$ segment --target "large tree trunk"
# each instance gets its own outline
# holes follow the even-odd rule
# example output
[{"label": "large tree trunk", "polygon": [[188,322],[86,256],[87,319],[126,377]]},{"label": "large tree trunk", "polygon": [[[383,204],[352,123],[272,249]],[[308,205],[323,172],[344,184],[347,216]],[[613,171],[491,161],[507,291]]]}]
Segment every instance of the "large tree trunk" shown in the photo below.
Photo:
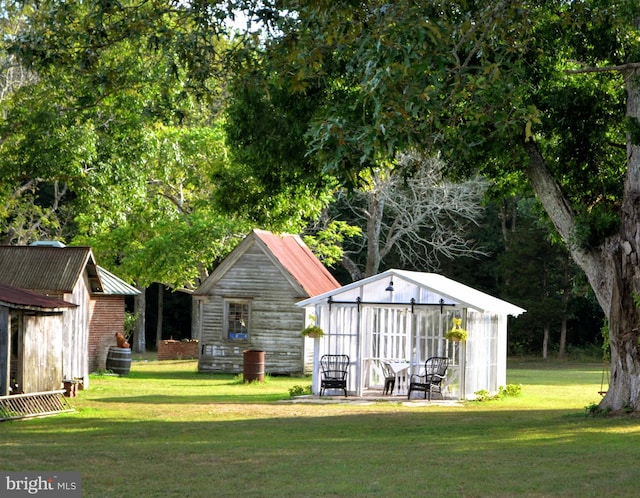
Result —
[{"label": "large tree trunk", "polygon": [[[569,203],[548,170],[535,143],[529,141],[525,145],[530,159],[527,172],[533,188],[557,229],[567,244],[574,260],[583,269],[608,320],[611,349],[611,367],[610,384],[606,395],[599,406],[615,410],[630,409],[640,412],[640,354],[638,342],[639,332],[639,313],[634,299],[640,295],[640,147],[632,142],[631,132],[627,139],[627,172],[621,209],[621,223],[619,232],[602,243],[600,247],[585,251],[571,244],[574,226],[574,214]],[[627,116],[631,118],[635,130],[640,130],[640,89],[637,69],[628,69],[625,74],[627,90]]]},{"label": "large tree trunk", "polygon": [[[610,246],[612,275],[612,293],[608,316],[611,350],[611,376],[609,390],[600,405],[614,409],[631,408],[635,411],[640,411],[640,355],[638,341],[640,327],[638,308],[636,301],[640,295],[640,268],[639,264],[640,244],[640,145],[633,143],[635,139],[630,131],[627,137],[627,172],[621,209],[621,224],[618,241]],[[640,75],[638,69],[631,69],[624,73],[627,90],[627,115],[630,119],[636,138],[640,124]]]}]

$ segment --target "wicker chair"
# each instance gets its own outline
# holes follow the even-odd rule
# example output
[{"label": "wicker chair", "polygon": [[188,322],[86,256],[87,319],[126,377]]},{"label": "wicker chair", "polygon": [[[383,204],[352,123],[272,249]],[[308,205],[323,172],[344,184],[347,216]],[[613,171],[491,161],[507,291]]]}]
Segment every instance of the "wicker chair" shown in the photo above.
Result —
[{"label": "wicker chair", "polygon": [[425,399],[431,400],[431,395],[433,391],[441,394],[442,383],[445,378],[449,360],[447,357],[431,357],[425,361],[424,371],[420,374],[413,374],[410,379],[408,395],[409,400],[413,391],[423,391],[425,394]]},{"label": "wicker chair", "polygon": [[349,363],[349,356],[345,355],[323,355],[320,360],[321,374],[320,396],[322,396],[326,389],[340,389],[344,391],[345,398],[347,395],[347,374]]}]

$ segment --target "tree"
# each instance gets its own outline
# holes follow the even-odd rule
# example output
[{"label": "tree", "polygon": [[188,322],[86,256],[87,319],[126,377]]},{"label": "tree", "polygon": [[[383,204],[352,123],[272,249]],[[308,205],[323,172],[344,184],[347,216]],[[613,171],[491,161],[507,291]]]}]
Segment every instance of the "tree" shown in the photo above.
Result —
[{"label": "tree", "polygon": [[[217,116],[218,89],[209,78],[200,85],[208,90],[206,100],[197,101],[189,91],[188,71],[160,52],[146,49],[152,46],[155,38],[172,26],[171,20],[161,15],[151,23],[159,30],[128,35],[128,23],[136,24],[124,6],[47,2],[25,9],[28,14],[11,38],[4,37],[2,48],[38,77],[16,88],[4,102],[0,120],[0,170],[8,201],[0,218],[5,224],[2,234],[12,243],[27,243],[42,236],[93,246],[100,263],[136,285],[142,292],[154,280],[176,288],[192,288],[206,275],[213,261],[225,254],[247,226],[233,217],[217,212],[211,203],[212,175],[226,168],[226,147]],[[135,341],[138,350],[144,350],[144,303],[137,300],[139,323]],[[142,10],[152,17],[159,13],[141,5]],[[217,38],[212,42],[222,49],[225,43]],[[191,125],[187,133],[179,126]]]},{"label": "tree", "polygon": [[230,97],[225,110],[225,130],[234,165],[227,175],[219,178],[221,182],[215,195],[230,212],[241,213],[263,226],[279,226],[294,233],[302,230],[301,220],[318,218],[322,210],[330,203],[338,184],[332,176],[323,174],[319,165],[308,156],[305,136],[310,120],[323,102],[322,96],[324,89],[320,86],[306,88],[305,93],[294,93],[289,82],[282,82],[277,75],[278,70],[259,52],[249,54],[238,72],[232,75],[227,89]]},{"label": "tree", "polygon": [[[221,79],[227,70],[221,59],[229,47],[222,35],[225,15],[208,5],[175,5],[171,2],[104,4],[47,1],[33,6],[22,30],[6,42],[7,50],[40,75],[39,81],[14,94],[0,124],[0,167],[8,184],[16,183],[15,190],[31,188],[34,198],[43,199],[41,184],[57,194],[55,206],[64,205],[64,212],[59,214],[57,237],[92,246],[100,262],[143,290],[154,281],[178,289],[192,290],[249,229],[248,220],[261,219],[265,228],[301,227],[303,215],[319,211],[318,188],[282,185],[285,191],[278,195],[271,190],[261,197],[275,199],[257,216],[258,209],[229,209],[235,197],[248,198],[255,175],[230,164],[220,117]],[[135,343],[144,350],[143,313],[139,312],[140,322]],[[8,222],[17,226],[19,209],[10,205]],[[32,215],[35,227],[42,218],[42,210]],[[34,237],[33,230],[17,241],[24,243]]]},{"label": "tree", "polygon": [[353,180],[358,171],[409,147],[441,151],[461,171],[479,170],[498,178],[507,171],[522,170],[577,264],[583,269],[609,321],[612,352],[611,386],[601,406],[619,410],[627,406],[640,411],[640,391],[632,387],[640,380],[640,353],[637,348],[639,313],[634,301],[640,293],[639,239],[635,229],[640,221],[640,127],[640,45],[636,20],[640,15],[640,6],[634,1],[517,2],[369,2],[354,10],[350,2],[314,1],[282,2],[281,7],[295,10],[294,21],[282,25],[282,34],[272,40],[273,46],[289,48],[280,75],[297,78],[299,87],[326,79],[337,90],[314,117],[307,135],[310,150],[331,173]]},{"label": "tree", "polygon": [[[207,277],[214,263],[224,257],[246,234],[250,226],[246,220],[224,213],[212,199],[211,192],[216,190],[215,177],[227,168],[227,154],[221,122],[213,126],[184,128],[158,126],[150,142],[146,160],[139,170],[146,180],[145,190],[139,199],[122,206],[120,212],[121,220],[115,225],[110,218],[103,218],[99,214],[105,207],[99,199],[78,218],[79,235],[73,242],[91,245],[102,263],[109,267],[117,267],[120,275],[135,282],[141,293],[155,281],[174,290],[191,292]],[[144,350],[144,313],[138,309],[140,320],[135,343],[137,349]]]},{"label": "tree", "polygon": [[[0,190],[0,232],[4,244],[12,243],[23,244],[39,238],[55,238],[64,223],[61,222],[62,210],[61,203],[68,191],[67,185],[57,180],[51,181],[40,176],[40,171],[34,167],[31,177],[21,178],[20,172],[10,171],[6,166],[6,161],[0,161],[3,180]],[[0,43],[0,116],[11,115],[12,102],[22,89],[34,87],[38,82],[37,74],[21,63],[15,55],[9,52],[4,44]],[[24,13],[27,9],[12,3],[3,3],[0,9],[0,27],[5,39],[15,36],[25,28],[25,17]],[[0,148],[6,151],[2,146],[9,138],[6,133],[0,134]],[[12,156],[10,161],[15,160]]]},{"label": "tree", "polygon": [[[361,227],[363,236],[354,253],[365,252],[364,277],[376,274],[383,260],[393,255],[401,264],[428,269],[438,268],[438,257],[451,258],[483,254],[466,235],[468,226],[475,223],[481,211],[481,201],[487,185],[479,178],[456,182],[444,178],[445,163],[438,156],[427,158],[415,152],[400,154],[396,167],[392,170],[381,168],[373,170],[367,177],[365,185],[350,192],[342,192],[340,204],[345,205],[352,218],[346,221]],[[364,276],[354,261],[346,254],[346,265],[354,281]]]},{"label": "tree", "polygon": [[[232,2],[232,7],[250,8],[265,28],[264,35],[245,38],[243,47],[265,51],[276,85],[296,94],[313,87],[323,90],[322,104],[313,111],[305,137],[305,150],[324,174],[354,184],[361,170],[368,170],[407,150],[442,151],[444,158],[462,174],[478,170],[497,179],[516,171],[524,173],[573,257],[585,273],[609,321],[612,356],[612,384],[601,406],[619,410],[626,406],[640,411],[640,391],[632,387],[640,380],[640,353],[637,347],[639,314],[635,302],[640,291],[640,267],[637,263],[640,244],[635,228],[640,220],[639,85],[637,76],[640,53],[637,22],[640,6],[635,0],[515,1],[371,1],[355,4],[345,0],[287,0],[276,2]],[[95,69],[94,54],[122,39],[140,49],[151,47],[177,68],[184,67],[184,76],[201,94],[208,77],[218,68],[214,39],[225,15],[218,2],[144,2],[140,5],[49,1],[42,2],[29,36],[20,38],[14,49],[24,61],[41,60],[54,68],[62,62]],[[93,80],[95,88],[110,90],[118,75],[102,73],[109,85]],[[90,10],[79,22],[74,14],[78,9]]]}]

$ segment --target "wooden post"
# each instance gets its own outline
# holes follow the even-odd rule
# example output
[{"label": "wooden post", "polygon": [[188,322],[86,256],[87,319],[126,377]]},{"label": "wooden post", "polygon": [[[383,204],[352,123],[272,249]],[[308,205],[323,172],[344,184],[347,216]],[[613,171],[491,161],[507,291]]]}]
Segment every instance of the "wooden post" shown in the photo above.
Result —
[{"label": "wooden post", "polygon": [[10,366],[11,336],[9,316],[9,310],[5,307],[0,307],[0,396],[5,396],[9,395],[10,375]]}]

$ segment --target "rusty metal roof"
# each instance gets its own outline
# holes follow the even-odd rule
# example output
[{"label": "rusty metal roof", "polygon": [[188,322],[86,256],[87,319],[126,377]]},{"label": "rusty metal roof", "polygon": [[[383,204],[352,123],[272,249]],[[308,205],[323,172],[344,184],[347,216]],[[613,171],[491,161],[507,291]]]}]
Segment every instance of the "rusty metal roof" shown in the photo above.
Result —
[{"label": "rusty metal roof", "polygon": [[257,245],[268,255],[294,285],[299,288],[304,297],[311,297],[340,287],[340,285],[318,258],[314,255],[298,235],[284,234],[277,235],[267,231],[255,229],[240,243],[196,290],[193,295],[206,295],[217,283],[229,269],[237,263],[250,247]]},{"label": "rusty metal roof", "polygon": [[32,309],[33,308],[51,310],[61,308],[73,307],[77,305],[60,299],[47,296],[31,291],[4,284],[0,284],[0,304],[11,307]]},{"label": "rusty metal roof", "polygon": [[298,235],[284,234],[276,235],[271,232],[262,230],[253,230],[254,233],[280,263],[291,275],[310,297],[338,288],[340,285],[327,269],[308,247]]}]

